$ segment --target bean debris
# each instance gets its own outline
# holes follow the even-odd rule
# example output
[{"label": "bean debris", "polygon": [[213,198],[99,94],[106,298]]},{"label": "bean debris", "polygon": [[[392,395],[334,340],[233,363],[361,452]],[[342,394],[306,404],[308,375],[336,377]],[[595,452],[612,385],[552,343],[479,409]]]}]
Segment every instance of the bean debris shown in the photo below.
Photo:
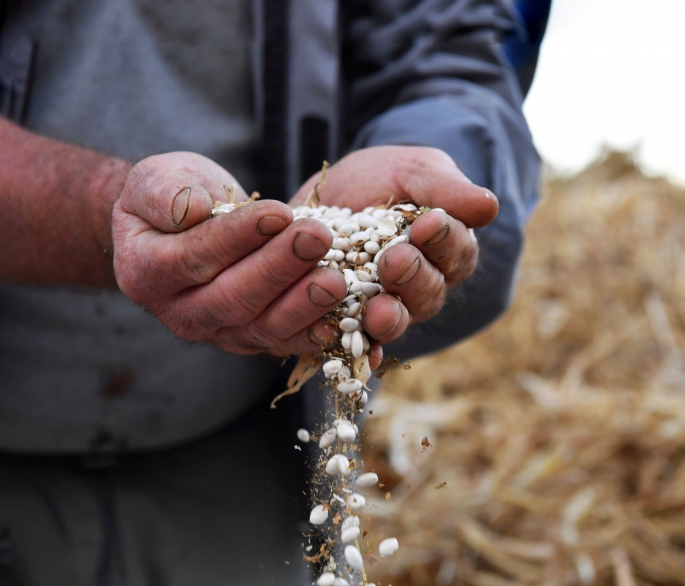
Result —
[{"label": "bean debris", "polygon": [[[320,433],[317,474],[312,488],[319,503],[311,510],[310,523],[321,527],[325,543],[338,545],[322,547],[320,555],[314,556],[322,565],[316,586],[349,586],[348,580],[340,574],[346,564],[354,573],[354,586],[360,573],[362,583],[367,584],[359,542],[362,533],[359,516],[367,502],[361,492],[378,484],[378,475],[373,472],[365,472],[357,467],[359,430],[353,418],[364,410],[370,390],[367,385],[371,375],[369,361],[371,343],[364,329],[364,315],[367,302],[385,291],[378,277],[378,263],[387,248],[410,241],[410,226],[414,219],[427,210],[410,204],[397,205],[393,207],[369,207],[357,213],[346,207],[315,205],[324,176],[309,201],[293,210],[294,218],[313,218],[325,223],[333,238],[331,248],[318,264],[341,272],[347,285],[347,294],[340,306],[325,316],[328,322],[337,326],[340,336],[335,345],[321,349],[322,367],[326,388],[330,389],[329,406],[334,415],[333,425],[325,425]],[[383,540],[380,546],[381,557],[392,555],[399,547],[396,538]],[[306,443],[310,437],[308,430],[300,429],[297,438]],[[225,203],[217,213],[229,213]]]}]

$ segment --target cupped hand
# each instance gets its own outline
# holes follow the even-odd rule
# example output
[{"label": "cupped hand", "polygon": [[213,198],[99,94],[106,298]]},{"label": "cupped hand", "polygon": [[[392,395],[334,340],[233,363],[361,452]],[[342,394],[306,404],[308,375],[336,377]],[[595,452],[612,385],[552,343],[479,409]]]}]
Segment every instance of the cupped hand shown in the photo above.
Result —
[{"label": "cupped hand", "polygon": [[[237,182],[228,172],[210,160],[197,154],[180,152],[148,157],[132,168],[113,210],[114,269],[119,289],[135,302],[147,308],[175,334],[187,340],[210,342],[227,351],[239,354],[266,352],[282,356],[314,350],[333,341],[337,333],[321,318],[340,303],[346,293],[346,284],[341,274],[331,269],[316,267],[331,246],[331,233],[322,223],[308,219],[294,221],[290,207],[277,201],[256,201],[240,207],[230,213],[210,218],[214,201],[228,201],[224,188]],[[247,201],[247,195],[238,186],[235,196],[237,201]]]},{"label": "cupped hand", "polygon": [[[464,281],[474,272],[478,258],[478,245],[472,229],[484,226],[496,217],[498,210],[497,198],[489,191],[475,185],[461,172],[449,156],[438,149],[408,146],[385,146],[368,148],[353,152],[328,169],[325,184],[320,194],[321,204],[347,206],[358,212],[366,207],[407,202],[438,209],[421,215],[411,226],[411,244],[399,244],[388,249],[380,258],[378,270],[379,278],[386,292],[369,300],[364,318],[364,329],[378,342],[387,343],[401,336],[410,324],[432,318],[443,307],[448,289]],[[293,206],[303,201],[320,178],[318,174],[308,180],[293,198]]]}]

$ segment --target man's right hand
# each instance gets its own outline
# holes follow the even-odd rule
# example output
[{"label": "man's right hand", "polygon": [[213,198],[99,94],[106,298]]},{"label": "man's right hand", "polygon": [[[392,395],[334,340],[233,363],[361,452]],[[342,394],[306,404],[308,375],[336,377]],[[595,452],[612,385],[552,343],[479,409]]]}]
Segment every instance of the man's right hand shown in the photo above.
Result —
[{"label": "man's right hand", "polygon": [[[222,186],[236,182],[228,172],[208,159],[197,154],[180,152],[148,157],[131,169],[113,211],[114,270],[119,288],[132,300],[148,309],[179,337],[189,340],[210,342],[227,351],[239,354],[269,353],[282,356],[315,350],[335,339],[335,329],[321,318],[340,303],[346,293],[346,282],[338,271],[316,266],[330,248],[332,240],[329,230],[317,220],[303,219],[294,222],[290,208],[283,203],[267,200],[254,202],[210,220],[213,201],[228,201]],[[235,196],[239,202],[248,199],[239,187]]]}]

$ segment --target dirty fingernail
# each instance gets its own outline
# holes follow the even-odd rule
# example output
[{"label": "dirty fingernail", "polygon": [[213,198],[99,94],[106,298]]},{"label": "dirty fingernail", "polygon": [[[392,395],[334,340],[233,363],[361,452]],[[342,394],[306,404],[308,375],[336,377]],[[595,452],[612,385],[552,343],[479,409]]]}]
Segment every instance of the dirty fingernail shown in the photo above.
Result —
[{"label": "dirty fingernail", "polygon": [[393,334],[400,325],[403,313],[401,304],[397,301],[396,306],[397,314],[396,319],[394,323],[387,331],[383,333],[381,337],[384,338]]},{"label": "dirty fingernail", "polygon": [[308,288],[308,294],[311,302],[315,305],[324,308],[336,303],[339,301],[334,295],[322,287],[315,283],[311,283]]},{"label": "dirty fingernail", "polygon": [[419,270],[421,265],[421,262],[419,258],[416,258],[409,267],[405,270],[403,274],[398,277],[392,284],[400,286],[408,283],[415,277]]},{"label": "dirty fingernail", "polygon": [[319,239],[308,234],[302,233],[298,233],[293,242],[293,251],[301,260],[309,261],[321,258],[325,255],[329,248]]},{"label": "dirty fingernail", "polygon": [[317,346],[322,346],[324,345],[324,341],[318,337],[312,328],[307,329],[307,336],[311,343]]},{"label": "dirty fingernail", "polygon": [[191,189],[190,187],[183,187],[175,196],[172,203],[172,220],[175,226],[180,226],[187,216],[189,208]]},{"label": "dirty fingernail", "polygon": [[257,228],[258,232],[263,235],[268,236],[277,234],[284,230],[287,226],[287,221],[282,217],[271,215],[265,215],[258,221]]},{"label": "dirty fingernail", "polygon": [[445,225],[439,230],[429,239],[424,242],[422,246],[429,247],[433,247],[439,244],[446,238],[449,233],[450,229],[449,225]]}]

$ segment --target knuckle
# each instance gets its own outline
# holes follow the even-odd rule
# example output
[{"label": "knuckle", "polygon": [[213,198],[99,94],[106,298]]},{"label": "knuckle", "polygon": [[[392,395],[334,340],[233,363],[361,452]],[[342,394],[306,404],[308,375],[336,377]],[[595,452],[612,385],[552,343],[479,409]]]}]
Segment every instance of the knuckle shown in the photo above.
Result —
[{"label": "knuckle", "polygon": [[250,322],[241,329],[241,337],[242,346],[249,350],[254,350],[262,352],[266,351],[276,345],[277,341],[255,322]]},{"label": "knuckle", "polygon": [[256,304],[254,299],[247,295],[244,295],[241,289],[232,283],[223,283],[218,285],[217,290],[217,302],[226,315],[228,321],[231,325],[238,326],[243,326],[251,322],[259,313],[259,309]]},{"label": "knuckle", "polygon": [[219,341],[215,341],[214,344],[221,349],[232,354],[243,355],[254,355],[262,353],[264,350],[257,348],[247,346],[240,341],[240,337],[234,330],[229,333],[225,333],[221,336]]},{"label": "knuckle", "polygon": [[264,282],[264,283],[269,289],[281,291],[290,285],[292,281],[292,278],[289,271],[280,264],[271,260],[266,260],[261,262],[259,268],[259,276]]},{"label": "knuckle", "polygon": [[179,268],[180,274],[187,276],[195,285],[204,284],[210,281],[215,275],[212,262],[207,262],[207,259],[202,258],[190,247],[183,248],[179,247],[176,252],[176,264]]}]

